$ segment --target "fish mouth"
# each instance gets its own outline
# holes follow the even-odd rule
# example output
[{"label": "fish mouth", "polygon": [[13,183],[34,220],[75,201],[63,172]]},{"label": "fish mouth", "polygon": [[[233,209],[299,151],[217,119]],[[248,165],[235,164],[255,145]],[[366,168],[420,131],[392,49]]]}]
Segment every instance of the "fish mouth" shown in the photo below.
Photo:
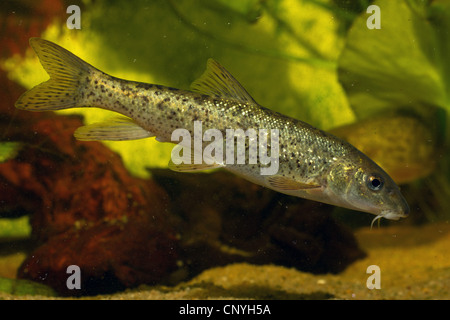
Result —
[{"label": "fish mouth", "polygon": [[395,209],[391,208],[392,209],[383,210],[377,215],[381,217],[390,220],[399,220],[400,218],[404,218],[408,216],[410,212],[410,209],[408,204],[406,200],[401,196],[400,197],[399,201],[397,201],[397,206]]},{"label": "fish mouth", "polygon": [[380,213],[380,216],[383,218],[390,220],[398,220],[403,217],[404,217],[408,216],[400,213],[400,215],[398,212],[388,211],[389,212],[384,212]]},{"label": "fish mouth", "polygon": [[410,210],[405,200],[404,204],[405,204],[401,210],[384,210],[379,213],[372,221],[371,226],[372,229],[374,222],[382,218],[384,218],[390,220],[394,220],[396,221],[400,219],[400,218],[404,218],[408,216]]},{"label": "fish mouth", "polygon": [[385,210],[378,214],[377,217],[384,218],[390,220],[399,220],[400,218],[404,218],[408,216],[410,211],[408,206],[406,206],[403,210],[399,211],[389,210]]},{"label": "fish mouth", "polygon": [[400,219],[401,218],[407,217],[409,213],[409,206],[408,209],[403,212],[389,210],[385,210],[380,213],[372,220],[371,225],[371,230],[376,220],[383,218],[390,220],[394,220],[396,221]]}]

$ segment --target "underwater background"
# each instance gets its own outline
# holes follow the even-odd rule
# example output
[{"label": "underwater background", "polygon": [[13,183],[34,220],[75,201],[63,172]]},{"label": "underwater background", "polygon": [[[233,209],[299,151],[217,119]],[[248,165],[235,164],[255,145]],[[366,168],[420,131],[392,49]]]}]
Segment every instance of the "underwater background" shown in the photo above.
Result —
[{"label": "underwater background", "polygon": [[[31,298],[105,295],[129,299],[228,298],[287,299],[450,299],[450,174],[449,170],[450,52],[450,1],[241,0],[163,0],[105,1],[20,0],[0,2],[0,298]],[[221,171],[183,175],[166,169],[173,146],[150,139],[122,142],[78,142],[72,137],[76,127],[111,117],[110,111],[83,109],[35,114],[14,109],[14,104],[21,93],[48,78],[28,44],[29,37],[40,37],[57,43],[98,68],[116,77],[185,89],[204,72],[207,59],[213,57],[228,69],[260,104],[343,137],[383,167],[400,186],[412,210],[408,218],[398,221],[382,220],[379,228],[370,229],[371,215],[282,195]],[[379,265],[382,275],[382,289],[367,289],[367,269],[370,265]],[[73,264],[82,270],[81,289],[69,288],[67,268]],[[366,10],[371,4],[380,7],[380,30],[368,27],[374,14]],[[80,15],[66,9],[77,4]],[[80,21],[80,29],[70,28]]]}]

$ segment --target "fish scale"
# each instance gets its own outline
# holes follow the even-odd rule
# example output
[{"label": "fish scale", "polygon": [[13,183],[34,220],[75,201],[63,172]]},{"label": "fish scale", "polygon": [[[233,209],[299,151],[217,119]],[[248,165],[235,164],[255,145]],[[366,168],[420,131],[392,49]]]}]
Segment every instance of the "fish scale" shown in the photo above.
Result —
[{"label": "fish scale", "polygon": [[[50,76],[49,80],[24,93],[15,104],[17,108],[32,111],[43,111],[82,107],[95,107],[117,112],[123,116],[102,123],[87,125],[76,130],[75,137],[80,140],[127,140],[156,137],[158,141],[177,143],[171,139],[175,129],[186,129],[191,138],[196,138],[195,123],[201,123],[201,133],[214,128],[225,137],[227,130],[234,129],[237,137],[248,138],[245,134],[252,130],[259,132],[263,129],[270,131],[270,138],[266,148],[273,153],[272,147],[278,146],[278,158],[271,158],[279,168],[274,174],[263,175],[260,169],[268,164],[261,164],[261,152],[257,156],[257,164],[248,163],[249,156],[256,146],[250,143],[250,139],[245,140],[246,164],[225,163],[224,159],[214,159],[213,164],[182,162],[176,165],[172,160],[169,167],[175,171],[186,172],[222,167],[250,181],[286,194],[371,213],[377,215],[374,221],[382,217],[395,220],[408,214],[409,208],[397,185],[382,168],[350,144],[328,133],[299,120],[281,114],[259,105],[227,70],[214,60],[208,60],[206,72],[192,84],[191,91],[115,78],[95,68],[61,47],[44,39],[32,38],[30,43]],[[230,147],[224,139],[223,150],[238,150],[233,143]],[[202,141],[200,153],[212,142]],[[275,130],[279,136],[271,136]]]}]

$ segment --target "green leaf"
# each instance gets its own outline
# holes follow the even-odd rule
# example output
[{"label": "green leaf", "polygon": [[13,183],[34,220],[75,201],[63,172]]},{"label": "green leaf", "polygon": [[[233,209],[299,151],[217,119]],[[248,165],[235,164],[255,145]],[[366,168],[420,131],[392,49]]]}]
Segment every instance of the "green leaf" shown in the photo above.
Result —
[{"label": "green leaf", "polygon": [[371,14],[364,13],[356,19],[348,34],[347,44],[341,55],[338,68],[339,78],[347,93],[351,106],[359,118],[366,118],[385,111],[400,108],[407,108],[425,116],[430,115],[430,106],[441,108],[449,112],[450,108],[449,90],[450,86],[450,28],[450,7],[447,1],[433,1],[430,7],[426,1],[402,1],[380,0],[373,3],[380,8],[381,16],[381,29],[369,29],[365,24]]},{"label": "green leaf", "polygon": [[57,296],[57,293],[52,289],[42,284],[22,279],[16,279],[0,278],[0,292],[2,292],[19,296],[26,295],[54,296]]},{"label": "green leaf", "polygon": [[241,16],[249,22],[256,22],[260,16],[262,12],[262,5],[260,0],[204,0],[204,5],[209,6],[219,11],[222,15],[228,13],[232,16]]},{"label": "green leaf", "polygon": [[[336,61],[344,42],[340,24],[331,11],[310,1],[284,0],[259,1],[255,0],[203,0],[103,1],[99,0],[87,5],[82,17],[84,26],[78,33],[67,29],[65,23],[55,22],[41,37],[56,42],[101,70],[115,76],[131,80],[154,83],[185,89],[204,72],[207,59],[212,57],[223,65],[246,89],[258,103],[271,109],[310,123],[325,130],[354,121],[354,116],[336,74]],[[174,144],[162,144],[151,138],[133,142],[107,142],[108,146],[121,154],[128,169],[137,176],[144,177],[148,175],[146,167],[167,167]],[[24,62],[14,57],[5,62],[4,68],[10,71],[9,76],[30,87],[48,79],[32,52]],[[90,108],[62,111],[62,113],[83,113],[87,124],[106,120],[111,114],[103,110]]]},{"label": "green leaf", "polygon": [[30,236],[31,232],[31,227],[29,221],[29,216],[24,216],[19,218],[4,218],[0,219],[0,238],[25,238]]},{"label": "green leaf", "polygon": [[15,157],[23,145],[19,142],[0,142],[0,163],[2,163],[6,161]]}]

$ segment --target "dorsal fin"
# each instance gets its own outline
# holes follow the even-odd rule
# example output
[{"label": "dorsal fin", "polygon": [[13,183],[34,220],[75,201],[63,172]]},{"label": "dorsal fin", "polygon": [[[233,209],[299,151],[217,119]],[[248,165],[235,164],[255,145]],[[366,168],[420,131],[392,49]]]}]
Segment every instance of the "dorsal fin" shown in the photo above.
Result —
[{"label": "dorsal fin", "polygon": [[221,98],[229,98],[240,101],[256,104],[254,100],[250,95],[236,79],[222,66],[218,62],[211,58],[207,62],[207,67],[205,72],[196,80],[191,85],[191,90],[214,97]]}]

